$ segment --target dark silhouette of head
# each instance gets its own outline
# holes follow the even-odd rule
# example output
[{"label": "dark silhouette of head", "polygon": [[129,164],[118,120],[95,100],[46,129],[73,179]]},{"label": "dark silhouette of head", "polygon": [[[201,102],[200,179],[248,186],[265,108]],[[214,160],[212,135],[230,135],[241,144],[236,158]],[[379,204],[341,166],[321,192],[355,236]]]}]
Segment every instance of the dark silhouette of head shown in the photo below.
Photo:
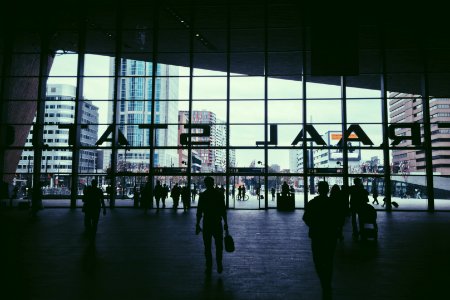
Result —
[{"label": "dark silhouette of head", "polygon": [[215,188],[214,187],[214,179],[212,177],[208,176],[206,178],[205,176],[204,182],[207,189]]},{"label": "dark silhouette of head", "polygon": [[330,196],[333,195],[333,196],[338,194],[339,193],[341,189],[340,188],[337,184],[334,184],[331,189],[330,192]]},{"label": "dark silhouette of head", "polygon": [[353,183],[356,185],[361,185],[362,183],[362,182],[360,178],[354,178]]},{"label": "dark silhouette of head", "polygon": [[99,182],[95,179],[94,178],[91,182],[91,184],[93,187],[97,187],[98,183]]},{"label": "dark silhouette of head", "polygon": [[327,182],[325,181],[320,181],[318,184],[318,189],[319,195],[327,195],[329,190],[329,186]]}]

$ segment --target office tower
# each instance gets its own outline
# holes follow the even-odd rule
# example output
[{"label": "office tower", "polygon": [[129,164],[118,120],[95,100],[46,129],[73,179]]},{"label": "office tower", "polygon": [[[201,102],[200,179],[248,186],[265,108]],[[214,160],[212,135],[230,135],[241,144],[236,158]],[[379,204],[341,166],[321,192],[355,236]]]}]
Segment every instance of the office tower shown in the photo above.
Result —
[{"label": "office tower", "polygon": [[[192,111],[192,124],[210,124],[210,137],[196,137],[197,141],[208,142],[211,148],[203,148],[195,149],[196,154],[198,155],[201,161],[201,172],[223,172],[226,168],[226,150],[214,148],[215,147],[226,147],[226,138],[227,134],[226,127],[220,120],[217,120],[215,112],[203,110],[201,111]],[[180,125],[179,130],[179,134],[186,133],[188,129],[185,129],[183,124],[188,124],[189,116],[189,111],[180,111],[179,114]],[[230,167],[235,165],[235,149],[230,149],[229,153]],[[200,129],[192,129],[192,133],[198,133]]]},{"label": "office tower", "polygon": [[[69,129],[61,126],[75,123],[75,113],[76,105],[75,101],[76,87],[68,84],[48,84],[46,94],[44,122],[44,141],[45,148],[42,153],[42,159],[41,172],[47,175],[44,181],[45,186],[54,187],[69,186],[69,178],[72,173],[72,162],[73,158],[72,151],[67,148],[69,144]],[[80,146],[94,146],[98,138],[98,124],[99,116],[98,107],[94,105],[90,100],[79,100],[78,105],[81,110],[81,120],[83,124],[89,124],[88,128],[82,128],[80,134]],[[27,174],[31,174],[33,170],[34,154],[32,140],[33,131],[31,130],[26,141],[25,147],[16,171],[20,175],[18,180],[28,180]],[[80,153],[78,173],[94,173],[101,160],[101,154],[98,150],[92,149],[81,149]],[[85,179],[81,176],[82,183],[87,183]],[[31,186],[30,182],[26,183]]]},{"label": "office tower", "polygon": [[[168,124],[167,129],[155,130],[154,141],[150,142],[150,130],[139,128],[139,124],[152,124],[152,82],[153,64],[149,62],[126,59],[122,59],[119,72],[120,76],[117,88],[118,105],[117,112],[119,128],[127,140],[131,148],[138,147],[129,151],[118,151],[118,171],[138,171],[145,172],[149,170],[150,156],[150,144],[156,147],[177,146],[178,134],[177,126],[178,110],[178,78],[173,76],[178,76],[178,67],[158,64],[156,72],[155,93],[155,113],[154,120],[155,124]],[[178,162],[177,149],[156,149],[154,155],[154,167],[169,167]],[[110,93],[113,97],[114,85],[110,84]],[[111,58],[111,67],[115,59]]]},{"label": "office tower", "polygon": [[[389,98],[389,113],[390,123],[416,123],[420,124],[420,134],[421,142],[423,142],[423,128],[424,116],[423,101],[421,96],[417,95],[402,93],[390,93]],[[450,132],[449,129],[437,127],[437,123],[450,122],[450,98],[431,98],[429,103],[430,109],[431,135],[431,142],[434,147],[450,147],[450,141],[446,138]],[[426,163],[424,151],[412,148],[408,149],[392,150],[392,163],[393,173],[408,174],[425,174]],[[435,149],[432,153],[433,163],[433,171],[435,175],[450,175],[450,160],[446,154],[446,150]],[[411,136],[411,129],[406,128],[396,130],[396,136]],[[397,146],[402,147],[407,147],[412,145],[412,140],[404,140]]]}]

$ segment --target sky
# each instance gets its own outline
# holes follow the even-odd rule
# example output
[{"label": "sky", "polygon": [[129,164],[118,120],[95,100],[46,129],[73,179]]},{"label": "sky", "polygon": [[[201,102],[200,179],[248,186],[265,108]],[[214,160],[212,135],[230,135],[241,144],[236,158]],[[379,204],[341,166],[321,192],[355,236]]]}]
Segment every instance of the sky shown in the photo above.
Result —
[{"label": "sky", "polygon": [[[230,99],[253,99],[249,101],[230,101],[230,123],[243,123],[238,126],[230,126],[231,146],[254,146],[257,141],[264,140],[264,126],[248,125],[248,123],[264,123],[264,101],[255,99],[264,99],[264,77],[246,77],[239,74],[232,74],[230,85]],[[278,124],[278,146],[289,146],[301,129],[302,115],[302,102],[294,99],[302,98],[301,82],[297,81],[269,78],[268,87],[268,93],[269,99],[284,99],[282,100],[269,100],[269,123]],[[340,98],[340,87],[313,83],[307,83],[307,97],[316,99],[307,101],[308,121],[314,124],[320,135],[327,131],[341,130],[341,101],[329,98]],[[382,141],[381,125],[367,124],[361,123],[381,123],[381,110],[380,91],[354,88],[347,88],[347,96],[364,100],[347,100],[347,122],[361,125],[377,147]],[[210,101],[194,101],[194,110],[209,110],[215,112],[218,119],[226,121],[226,101],[211,101],[211,99],[226,99],[226,73],[196,69],[194,75],[217,76],[223,77],[195,77],[193,84],[193,99],[210,99]],[[96,100],[106,100],[110,99],[109,93],[110,57],[97,55],[85,55],[85,76],[100,76],[96,78],[85,77],[83,95],[85,99]],[[55,56],[48,82],[52,84],[60,83],[76,85],[77,61],[77,54],[64,54]],[[262,160],[262,150],[244,150],[236,152],[237,166],[247,166],[253,160]],[[282,169],[289,168],[289,158],[287,151],[275,150],[268,154],[278,153],[273,161],[269,158],[269,165],[276,162]],[[179,99],[189,99],[189,80],[181,79],[179,85]],[[373,156],[378,155],[382,159],[381,151],[362,150],[363,160],[368,160]],[[100,108],[100,112],[107,111],[107,101],[99,101],[95,103]],[[107,124],[107,113],[100,113],[99,120],[101,124]],[[189,69],[184,67],[179,68],[180,75],[189,75]],[[188,110],[187,102],[180,101],[179,110]]]}]

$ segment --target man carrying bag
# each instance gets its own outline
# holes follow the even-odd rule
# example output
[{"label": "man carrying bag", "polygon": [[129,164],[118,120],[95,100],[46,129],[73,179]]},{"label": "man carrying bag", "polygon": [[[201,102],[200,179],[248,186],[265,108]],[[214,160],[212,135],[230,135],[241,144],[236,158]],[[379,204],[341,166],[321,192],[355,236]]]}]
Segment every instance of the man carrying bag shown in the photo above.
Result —
[{"label": "man carrying bag", "polygon": [[[206,190],[200,194],[197,209],[196,235],[203,231],[204,250],[206,261],[206,265],[205,274],[210,276],[212,268],[212,253],[211,249],[212,243],[212,238],[214,237],[216,252],[217,273],[222,273],[223,269],[222,261],[223,251],[223,240],[224,242],[223,232],[224,228],[229,238],[228,230],[227,218],[224,195],[214,188],[214,179],[208,176],[204,180]],[[203,230],[200,226],[200,221],[203,217]],[[222,218],[224,222],[224,224],[222,228]],[[228,238],[225,238],[229,241],[225,243],[230,243]]]}]

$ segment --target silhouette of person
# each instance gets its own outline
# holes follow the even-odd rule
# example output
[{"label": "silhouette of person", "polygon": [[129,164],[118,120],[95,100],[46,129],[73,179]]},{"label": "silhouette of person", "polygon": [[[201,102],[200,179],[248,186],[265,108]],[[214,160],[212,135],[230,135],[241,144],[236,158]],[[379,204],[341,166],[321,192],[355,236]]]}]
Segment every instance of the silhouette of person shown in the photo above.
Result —
[{"label": "silhouette of person", "polygon": [[87,232],[90,235],[91,239],[95,239],[95,235],[96,235],[100,212],[101,208],[103,208],[103,215],[106,215],[106,209],[104,200],[103,191],[97,186],[98,182],[95,178],[91,182],[91,186],[86,187],[84,194],[83,200],[85,205],[85,224]]},{"label": "silhouette of person", "polygon": [[226,190],[224,185],[221,185],[221,187],[219,189],[225,200],[225,196]]},{"label": "silhouette of person", "polygon": [[281,188],[282,196],[285,197],[289,195],[290,191],[289,187],[286,181],[284,181]]},{"label": "silhouette of person", "polygon": [[345,216],[350,216],[349,199],[349,189],[348,185],[342,185],[341,187],[341,191],[343,203],[344,213],[345,211]]},{"label": "silhouette of person", "polygon": [[421,191],[419,189],[415,189],[416,194],[416,198],[418,199],[422,199],[421,195]]},{"label": "silhouette of person", "polygon": [[159,180],[157,180],[157,182],[154,188],[154,191],[153,191],[155,199],[157,211],[159,211],[160,206],[160,202],[163,196],[163,188]]},{"label": "silhouette of person", "polygon": [[[223,194],[214,188],[214,179],[208,175],[204,180],[206,188],[204,192],[200,193],[199,198],[196,215],[196,235],[203,231],[204,252],[206,260],[206,265],[205,274],[210,275],[212,268],[212,253],[211,249],[212,243],[212,239],[214,236],[216,255],[217,272],[222,274],[223,267],[222,263],[223,247],[223,230],[228,230],[228,224],[225,203]],[[203,217],[203,230],[200,226],[200,222]],[[222,228],[222,219],[225,222]]]},{"label": "silhouette of person", "polygon": [[239,186],[238,189],[238,200],[239,202],[242,198],[242,186]]},{"label": "silhouette of person", "polygon": [[165,183],[163,186],[162,195],[162,199],[161,197],[162,203],[162,208],[165,208],[166,207],[165,202],[166,198],[168,197],[169,189],[167,185]]},{"label": "silhouette of person", "polygon": [[276,200],[275,199],[275,196],[276,192],[274,187],[271,188],[272,201]]},{"label": "silhouette of person", "polygon": [[246,190],[245,185],[242,185],[242,200],[246,200],[245,199]]},{"label": "silhouette of person", "polygon": [[42,186],[43,184],[40,182],[38,182],[34,185],[36,186],[32,188],[31,197],[31,215],[33,218],[37,216],[37,212],[42,209],[42,197],[43,199]]},{"label": "silhouette of person", "polygon": [[306,204],[303,217],[303,220],[309,228],[309,236],[311,240],[311,247],[315,268],[321,283],[323,299],[331,299],[332,293],[332,279],[334,254],[336,246],[340,223],[340,219],[338,211],[338,203],[327,196],[329,189],[328,183],[321,180],[318,184],[318,191],[319,195],[314,198]]},{"label": "silhouette of person", "polygon": [[360,233],[358,227],[359,222],[359,228],[362,228],[361,220],[359,216],[360,211],[364,204],[369,202],[368,193],[365,189],[360,178],[353,178],[354,185],[349,188],[350,196],[350,207],[352,219],[352,229],[353,235],[352,233],[354,239],[358,239]]},{"label": "silhouette of person", "polygon": [[171,196],[173,200],[173,209],[177,209],[178,207],[181,193],[181,189],[178,185],[178,183],[175,183],[175,184],[171,191]]},{"label": "silhouette of person", "polygon": [[186,185],[181,188],[181,196],[183,207],[184,212],[188,212],[187,211],[190,207],[190,194],[189,189]]},{"label": "silhouette of person", "polygon": [[334,184],[331,189],[330,192],[330,197],[332,201],[336,203],[338,208],[337,213],[340,219],[340,221],[338,229],[338,237],[341,242],[344,238],[343,233],[343,228],[346,214],[346,210],[347,202],[345,198],[345,196],[338,185]]},{"label": "silhouette of person", "polygon": [[198,192],[197,189],[195,182],[193,185],[193,188],[191,192],[192,198],[192,202],[195,202],[195,199]]},{"label": "silhouette of person", "polygon": [[377,198],[378,198],[378,191],[377,187],[374,187],[372,194],[373,195],[373,199],[372,204],[376,204],[379,205],[379,202]]}]

